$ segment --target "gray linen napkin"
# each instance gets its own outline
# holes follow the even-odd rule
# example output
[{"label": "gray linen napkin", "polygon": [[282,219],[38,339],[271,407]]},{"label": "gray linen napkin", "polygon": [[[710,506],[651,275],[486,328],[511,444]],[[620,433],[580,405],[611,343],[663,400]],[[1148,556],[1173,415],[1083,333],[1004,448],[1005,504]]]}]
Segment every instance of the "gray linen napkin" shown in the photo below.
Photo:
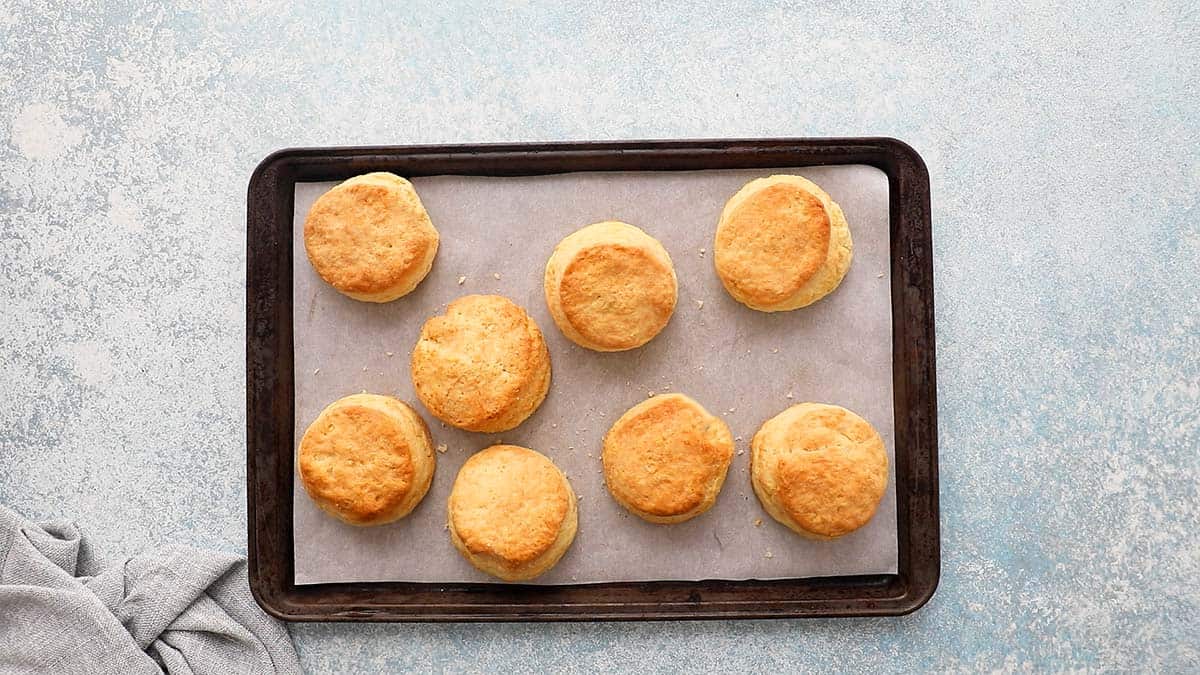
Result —
[{"label": "gray linen napkin", "polygon": [[300,673],[298,659],[285,627],[258,608],[249,591],[244,560],[232,554],[172,546],[134,556],[120,563],[104,566],[94,559],[85,538],[73,523],[61,521],[37,525],[0,504],[0,673],[170,673],[175,674]]}]

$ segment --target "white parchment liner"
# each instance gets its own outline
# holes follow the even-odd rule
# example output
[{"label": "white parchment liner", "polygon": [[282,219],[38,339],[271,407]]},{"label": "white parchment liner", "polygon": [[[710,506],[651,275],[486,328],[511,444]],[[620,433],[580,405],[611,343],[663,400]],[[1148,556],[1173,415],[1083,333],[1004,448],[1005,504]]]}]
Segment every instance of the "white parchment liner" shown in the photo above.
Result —
[{"label": "white parchment liner", "polygon": [[[436,444],[444,444],[430,492],[410,516],[394,524],[368,529],[345,525],[315,508],[297,479],[294,489],[296,583],[364,581],[489,581],[456,553],[445,530],[446,500],[456,472],[470,454],[500,440],[533,448],[547,455],[566,473],[579,497],[579,536],[557,567],[534,582],[551,584],[646,580],[763,579],[896,572],[897,560],[894,472],[888,186],[886,175],[872,167],[858,165],[793,169],[680,172],[583,173],[521,178],[431,177],[412,180],[441,235],[441,246],[431,273],[413,294],[382,306],[344,298],[318,278],[303,252],[302,227],[310,205],[334,183],[297,184],[294,227],[295,432],[297,441],[324,405],[342,396],[363,391],[393,395],[412,404],[429,424]],[[553,383],[544,405],[519,428],[502,434],[482,435],[445,427],[416,401],[409,375],[409,355],[424,320],[456,297],[471,293],[502,293],[527,309],[541,327],[552,355]],[[749,310],[727,296],[713,270],[711,247],[717,218],[726,200],[748,180],[774,173],[796,173],[819,183],[843,207],[854,239],[854,260],[845,280],[833,294],[808,308],[773,315]],[[805,401],[837,403],[865,416],[883,436],[892,465],[887,492],[874,519],[859,531],[832,542],[809,541],[774,522],[760,507],[748,480],[748,443],[760,424],[791,404]],[[679,282],[679,303],[669,326],[648,345],[630,352],[602,354],[577,347],[562,336],[547,313],[542,290],[543,267],[556,242],[580,226],[607,219],[626,220],[661,240],[673,259]],[[727,421],[737,441],[735,457],[719,501],[709,512],[681,525],[648,524],[619,508],[604,488],[599,456],[602,436],[616,418],[651,392],[684,392]]]}]

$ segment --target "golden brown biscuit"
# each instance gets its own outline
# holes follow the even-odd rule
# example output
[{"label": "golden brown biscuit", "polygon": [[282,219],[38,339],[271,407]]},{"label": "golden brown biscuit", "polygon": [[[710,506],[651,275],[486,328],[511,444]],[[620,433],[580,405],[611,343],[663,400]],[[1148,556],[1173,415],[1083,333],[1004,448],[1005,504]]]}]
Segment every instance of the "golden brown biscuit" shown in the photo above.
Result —
[{"label": "golden brown biscuit", "polygon": [[459,428],[479,432],[500,432],[516,427],[533,413],[545,398],[550,382],[551,370],[549,353],[540,330],[526,311],[506,298],[494,295],[468,295],[451,302],[444,315],[431,317],[424,325],[411,357],[411,376],[418,398],[435,417]]},{"label": "golden brown biscuit", "polygon": [[702,514],[714,504],[724,482],[734,449],[731,433],[723,421],[707,412],[700,404],[681,394],[674,393],[655,396],[631,408],[614,423],[604,438],[602,457],[606,486],[616,501],[631,512],[648,521],[658,523],[679,523]]},{"label": "golden brown biscuit", "polygon": [[867,421],[850,411],[838,406],[818,403],[801,403],[791,407],[764,423],[751,442],[751,475],[753,487],[763,506],[774,519],[800,534],[819,539],[832,539],[858,529],[871,519],[885,491],[888,478],[888,460],[881,437]]},{"label": "golden brown biscuit", "polygon": [[402,518],[413,510],[428,491],[437,462],[425,422],[407,404],[385,395],[359,394],[342,398],[327,406],[309,426],[300,442],[297,464],[302,484],[309,495],[320,508],[347,523],[362,526],[383,524]]},{"label": "golden brown biscuit", "polygon": [[448,502],[448,524],[452,542],[462,555],[477,569],[507,581],[530,580],[551,569],[567,551],[577,532],[577,508],[576,497],[566,477],[548,458],[530,449],[509,445],[497,445],[485,449],[469,458],[457,475]]},{"label": "golden brown biscuit", "polygon": [[544,277],[544,294],[552,317],[566,337],[583,347],[604,352],[629,350],[645,344],[666,326],[676,305],[677,283],[671,259],[659,242],[638,228],[622,222],[608,221],[590,225],[570,234],[557,245],[547,264]]},{"label": "golden brown biscuit", "polygon": [[309,211],[304,228],[304,241],[309,260],[321,278],[345,295],[362,301],[387,302],[411,292],[429,272],[438,248],[439,236],[413,187],[407,180],[389,173],[377,172],[354,177],[334,187],[317,199]]},{"label": "golden brown biscuit", "polygon": [[714,244],[714,264],[724,287],[736,300],[754,309],[771,312],[791,310],[811,304],[833,291],[843,279],[850,265],[853,246],[848,226],[841,208],[819,186],[799,176],[776,175],[749,182],[728,201],[720,216]]}]

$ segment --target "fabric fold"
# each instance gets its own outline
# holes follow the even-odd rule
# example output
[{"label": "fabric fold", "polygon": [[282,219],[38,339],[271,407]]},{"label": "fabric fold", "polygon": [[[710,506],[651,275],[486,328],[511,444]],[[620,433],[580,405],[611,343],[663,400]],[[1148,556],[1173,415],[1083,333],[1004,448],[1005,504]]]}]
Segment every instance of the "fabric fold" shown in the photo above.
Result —
[{"label": "fabric fold", "polygon": [[236,555],[171,545],[105,566],[82,554],[89,542],[72,522],[56,521],[39,525],[0,505],[0,674],[34,672],[79,673],[170,673],[174,674],[301,673],[295,651],[285,627],[260,609],[248,590],[245,559]]}]

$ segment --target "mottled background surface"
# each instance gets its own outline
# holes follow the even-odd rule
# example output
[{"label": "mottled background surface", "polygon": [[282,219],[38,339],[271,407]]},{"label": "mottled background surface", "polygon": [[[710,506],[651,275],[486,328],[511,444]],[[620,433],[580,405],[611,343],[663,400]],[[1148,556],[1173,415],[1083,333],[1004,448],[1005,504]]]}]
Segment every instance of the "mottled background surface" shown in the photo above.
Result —
[{"label": "mottled background surface", "polygon": [[474,8],[443,2],[383,2],[330,14],[322,2],[190,3],[163,10],[154,2],[0,2],[0,499],[34,518],[73,517],[115,555],[169,541],[244,551],[243,241],[245,185],[251,170],[270,151],[288,145],[887,134],[907,140],[925,157],[932,179],[936,265],[943,544],[942,586],[928,607],[907,618],[839,621],[567,625],[298,625],[292,627],[304,664],[315,672],[390,669],[594,668],[1013,669],[1061,666],[1194,670],[1200,666],[1200,543],[1197,536],[1200,426],[1200,12],[1193,3],[1083,3],[1074,14],[1029,7],[931,9],[908,3],[765,3],[709,9],[671,3],[573,8],[529,1]]}]

